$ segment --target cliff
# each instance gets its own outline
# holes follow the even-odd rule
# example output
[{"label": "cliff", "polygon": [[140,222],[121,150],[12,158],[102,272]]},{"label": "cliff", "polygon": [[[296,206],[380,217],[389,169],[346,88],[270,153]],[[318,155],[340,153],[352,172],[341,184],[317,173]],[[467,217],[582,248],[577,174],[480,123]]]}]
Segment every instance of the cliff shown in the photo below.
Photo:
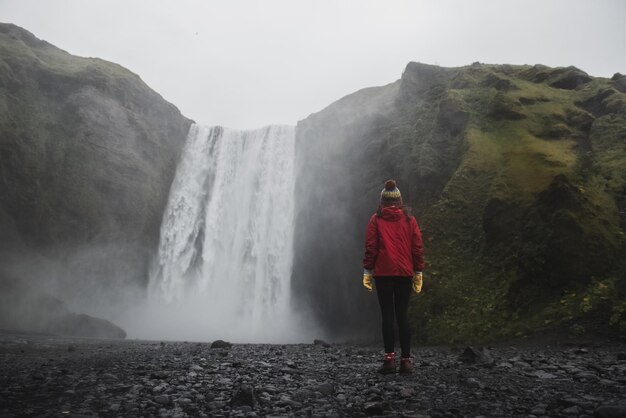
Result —
[{"label": "cliff", "polygon": [[[149,88],[137,75],[116,64],[93,58],[76,57],[34,36],[29,32],[11,24],[0,24],[0,282],[12,289],[37,289],[44,301],[58,296],[65,301],[80,300],[79,309],[90,311],[115,310],[113,302],[120,302],[121,285],[141,286],[146,282],[149,262],[158,242],[161,219],[174,173],[191,121],[182,116],[178,109]],[[66,334],[95,335],[108,323],[86,316],[71,316],[68,309],[63,324],[47,327]],[[18,305],[29,297],[20,294],[10,298]],[[23,305],[8,310],[19,317]]]},{"label": "cliff", "polygon": [[[115,248],[132,248],[133,257],[126,257],[138,270],[145,269],[145,255],[157,245],[161,218],[174,172],[190,123],[177,109],[148,87],[138,76],[118,65],[95,58],[75,57],[37,38],[27,31],[11,24],[0,24],[0,220],[1,250],[5,253],[67,253],[87,245],[108,245]],[[123,257],[127,251],[117,251]],[[101,260],[104,266],[111,261]]]},{"label": "cliff", "polygon": [[612,79],[594,78],[575,68],[475,64],[458,68],[444,68],[411,62],[397,82],[386,86],[361,90],[298,123],[296,194],[296,255],[293,279],[298,303],[307,307],[338,336],[369,329],[379,321],[375,298],[361,288],[364,227],[377,206],[384,180],[396,178],[406,204],[411,205],[423,232],[428,266],[425,273],[426,290],[412,301],[411,316],[417,340],[435,342],[500,339],[556,329],[575,334],[594,332],[626,334],[625,225],[626,221],[626,77],[616,74]]}]

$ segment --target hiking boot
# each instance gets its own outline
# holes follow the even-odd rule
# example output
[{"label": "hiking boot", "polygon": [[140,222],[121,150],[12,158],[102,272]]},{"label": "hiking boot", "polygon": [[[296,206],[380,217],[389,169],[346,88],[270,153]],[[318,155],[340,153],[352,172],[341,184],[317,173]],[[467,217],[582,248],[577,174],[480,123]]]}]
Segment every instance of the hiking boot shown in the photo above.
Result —
[{"label": "hiking boot", "polygon": [[412,365],[411,359],[408,357],[402,357],[400,361],[400,366],[399,373],[404,374],[408,374],[412,373],[413,366]]},{"label": "hiking boot", "polygon": [[395,373],[396,369],[395,351],[390,353],[386,353],[383,359],[383,365],[379,368],[378,372],[384,374]]}]

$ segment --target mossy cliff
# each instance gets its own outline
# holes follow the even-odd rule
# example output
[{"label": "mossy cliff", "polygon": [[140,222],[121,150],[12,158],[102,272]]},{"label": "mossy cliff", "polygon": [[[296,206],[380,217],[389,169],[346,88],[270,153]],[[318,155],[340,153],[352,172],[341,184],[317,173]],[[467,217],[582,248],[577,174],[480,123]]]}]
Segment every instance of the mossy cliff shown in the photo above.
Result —
[{"label": "mossy cliff", "polygon": [[[147,86],[138,76],[118,65],[95,58],[76,57],[37,38],[27,31],[11,24],[0,24],[0,237],[0,249],[12,260],[22,254],[43,253],[63,256],[90,246],[107,246],[115,256],[98,255],[101,268],[112,270],[126,268],[145,270],[148,255],[158,243],[160,222],[171,182],[190,123],[179,111]],[[99,268],[92,265],[85,268],[97,273]]]},{"label": "mossy cliff", "polygon": [[423,231],[428,266],[425,273],[426,290],[412,300],[411,315],[416,340],[429,342],[480,341],[523,336],[538,331],[559,330],[576,334],[599,332],[626,335],[626,256],[624,232],[626,228],[626,77],[617,74],[611,79],[592,77],[576,68],[474,64],[458,68],[445,68],[410,62],[400,80],[387,86],[365,89],[344,98],[298,124],[296,204],[296,257],[293,277],[297,303],[305,305],[338,335],[357,329],[379,328],[376,301],[360,287],[362,250],[365,224],[376,208],[384,180],[395,177],[407,205],[411,205]]}]

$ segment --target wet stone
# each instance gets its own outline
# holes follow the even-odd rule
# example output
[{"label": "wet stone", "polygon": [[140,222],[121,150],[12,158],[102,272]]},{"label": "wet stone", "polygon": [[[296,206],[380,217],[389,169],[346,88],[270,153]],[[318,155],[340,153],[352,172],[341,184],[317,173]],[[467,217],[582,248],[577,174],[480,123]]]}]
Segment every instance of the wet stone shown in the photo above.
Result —
[{"label": "wet stone", "polygon": [[[48,339],[28,345],[28,356],[2,340],[0,333],[0,416],[42,416],[48,411],[61,411],[61,406],[72,413],[90,416],[324,416],[472,416],[590,416],[611,417],[611,407],[620,415],[626,405],[626,362],[617,359],[617,353],[626,352],[626,344],[615,343],[590,347],[587,353],[577,354],[573,347],[511,346],[491,348],[487,353],[494,359],[493,368],[477,363],[459,362],[459,350],[448,348],[414,348],[416,373],[410,376],[395,374],[383,376],[376,372],[381,358],[381,347],[334,344],[331,349],[311,344],[280,345],[238,344],[227,349],[209,350],[210,344],[190,344],[171,342],[164,345],[134,341],[119,343],[60,340]],[[77,344],[80,358],[66,353],[69,344]]]},{"label": "wet stone", "polygon": [[229,342],[227,342],[223,340],[216,340],[211,344],[210,348],[215,349],[226,349],[231,347],[233,345]]}]

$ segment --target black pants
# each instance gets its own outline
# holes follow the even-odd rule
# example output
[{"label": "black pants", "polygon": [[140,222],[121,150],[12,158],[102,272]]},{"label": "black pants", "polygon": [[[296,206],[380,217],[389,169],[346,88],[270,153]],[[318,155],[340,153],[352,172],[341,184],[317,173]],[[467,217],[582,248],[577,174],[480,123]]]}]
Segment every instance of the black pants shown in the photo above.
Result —
[{"label": "black pants", "polygon": [[375,280],[377,293],[382,315],[382,329],[385,352],[394,352],[395,333],[394,326],[394,315],[398,325],[401,353],[402,357],[410,357],[410,328],[408,320],[408,309],[409,301],[412,290],[412,277],[377,277]]}]

